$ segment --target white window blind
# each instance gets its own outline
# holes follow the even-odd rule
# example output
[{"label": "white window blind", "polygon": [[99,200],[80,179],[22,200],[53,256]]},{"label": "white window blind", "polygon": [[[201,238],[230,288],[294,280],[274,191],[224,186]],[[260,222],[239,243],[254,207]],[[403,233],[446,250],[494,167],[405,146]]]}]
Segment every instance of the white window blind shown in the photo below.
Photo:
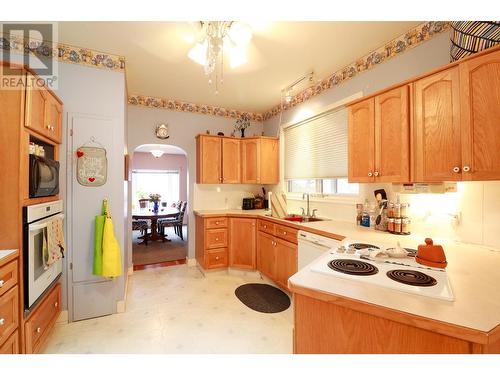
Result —
[{"label": "white window blind", "polygon": [[321,179],[347,177],[347,108],[341,108],[321,114],[284,129],[285,143],[285,179]]}]

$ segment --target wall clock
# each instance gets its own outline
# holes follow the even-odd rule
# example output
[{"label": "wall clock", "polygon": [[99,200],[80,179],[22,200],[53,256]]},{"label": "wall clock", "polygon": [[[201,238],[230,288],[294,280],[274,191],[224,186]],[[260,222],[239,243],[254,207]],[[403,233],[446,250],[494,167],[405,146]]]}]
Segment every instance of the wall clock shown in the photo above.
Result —
[{"label": "wall clock", "polygon": [[162,139],[168,139],[169,137],[168,125],[166,124],[160,124],[156,126],[155,133],[157,138]]}]

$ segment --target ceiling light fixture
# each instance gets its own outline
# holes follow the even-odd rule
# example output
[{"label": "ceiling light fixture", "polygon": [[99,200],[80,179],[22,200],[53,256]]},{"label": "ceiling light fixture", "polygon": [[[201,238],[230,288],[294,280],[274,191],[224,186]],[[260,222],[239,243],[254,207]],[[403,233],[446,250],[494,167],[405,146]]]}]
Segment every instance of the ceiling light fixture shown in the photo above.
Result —
[{"label": "ceiling light fixture", "polygon": [[160,150],[152,150],[151,153],[155,158],[160,158],[164,153],[164,151]]},{"label": "ceiling light fixture", "polygon": [[224,56],[225,51],[229,53],[230,67],[234,68],[247,63],[246,48],[252,37],[252,33],[250,27],[244,23],[233,21],[200,21],[201,28],[198,42],[192,47],[188,53],[188,57],[197,63],[204,66],[204,72],[209,78],[209,84],[215,83],[215,94],[219,93],[219,86],[223,84]]}]

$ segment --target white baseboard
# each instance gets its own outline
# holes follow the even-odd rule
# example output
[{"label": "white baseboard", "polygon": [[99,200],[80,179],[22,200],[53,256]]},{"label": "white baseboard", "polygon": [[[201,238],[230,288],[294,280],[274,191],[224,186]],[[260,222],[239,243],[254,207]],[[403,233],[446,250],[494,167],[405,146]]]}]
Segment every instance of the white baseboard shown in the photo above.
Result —
[{"label": "white baseboard", "polygon": [[69,317],[68,310],[62,310],[59,314],[59,315],[56,321],[56,324],[68,324],[69,320]]},{"label": "white baseboard", "polygon": [[197,262],[195,258],[188,258],[187,260],[187,264],[189,267],[193,267],[197,266]]},{"label": "white baseboard", "polygon": [[133,268],[133,266],[132,266],[128,268],[127,275],[129,275],[129,276],[133,274],[134,273]]}]

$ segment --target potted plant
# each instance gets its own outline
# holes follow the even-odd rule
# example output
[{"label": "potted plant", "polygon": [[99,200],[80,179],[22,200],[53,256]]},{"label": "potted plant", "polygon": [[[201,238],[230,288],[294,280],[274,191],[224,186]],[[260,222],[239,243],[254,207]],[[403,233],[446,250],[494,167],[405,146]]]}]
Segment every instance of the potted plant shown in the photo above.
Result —
[{"label": "potted plant", "polygon": [[250,125],[250,119],[248,115],[244,114],[245,115],[241,115],[237,120],[235,125],[235,129],[240,130],[241,134],[241,138],[244,138],[245,136],[245,129],[249,127]]},{"label": "potted plant", "polygon": [[150,199],[149,198],[147,193],[143,191],[139,191],[138,190],[137,195],[139,199],[139,205],[140,209],[144,209],[147,208],[148,203]]}]

